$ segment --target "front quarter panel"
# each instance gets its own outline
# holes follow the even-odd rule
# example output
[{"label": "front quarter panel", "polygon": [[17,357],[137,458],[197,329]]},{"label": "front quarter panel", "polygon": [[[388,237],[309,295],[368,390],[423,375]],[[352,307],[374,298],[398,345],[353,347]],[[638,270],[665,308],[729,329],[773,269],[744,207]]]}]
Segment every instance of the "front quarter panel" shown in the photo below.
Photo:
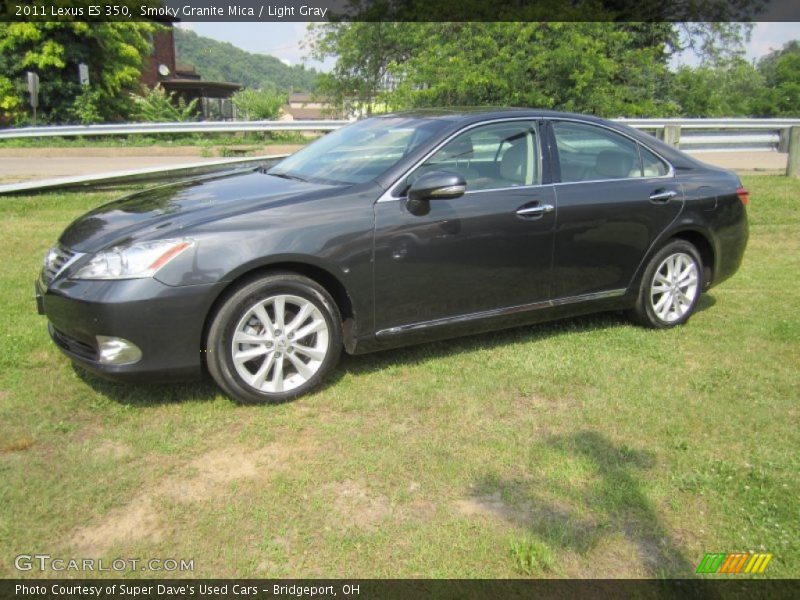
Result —
[{"label": "front quarter panel", "polygon": [[[157,274],[157,280],[171,286],[203,285],[221,282],[230,283],[252,271],[273,265],[299,263],[323,269],[338,280],[348,292],[359,322],[372,325],[372,250],[373,220],[372,205],[383,190],[374,184],[322,197],[313,198],[208,222],[186,230],[181,234],[196,240],[196,246],[170,263]],[[214,289],[224,290],[223,286]]]}]

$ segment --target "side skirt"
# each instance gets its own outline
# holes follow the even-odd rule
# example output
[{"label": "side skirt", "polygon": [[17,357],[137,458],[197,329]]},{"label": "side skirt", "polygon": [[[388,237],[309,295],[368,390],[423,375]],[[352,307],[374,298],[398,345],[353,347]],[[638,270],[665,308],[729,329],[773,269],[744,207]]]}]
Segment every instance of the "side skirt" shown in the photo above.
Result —
[{"label": "side skirt", "polygon": [[506,316],[581,303],[620,297],[625,295],[627,289],[623,288],[563,298],[473,313],[388,328],[378,331],[375,335],[380,340],[407,333],[428,331],[440,327],[466,324],[492,318]]}]

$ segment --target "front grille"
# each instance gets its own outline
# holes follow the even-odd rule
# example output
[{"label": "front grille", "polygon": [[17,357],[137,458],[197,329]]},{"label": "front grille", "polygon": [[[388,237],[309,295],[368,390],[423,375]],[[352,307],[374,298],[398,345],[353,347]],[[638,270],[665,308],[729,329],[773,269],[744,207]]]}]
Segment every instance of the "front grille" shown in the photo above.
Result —
[{"label": "front grille", "polygon": [[78,254],[62,246],[58,245],[50,250],[47,254],[42,272],[42,281],[47,287],[62,270],[78,256]]},{"label": "front grille", "polygon": [[60,347],[70,353],[89,360],[97,361],[97,351],[95,347],[65,334],[51,325],[52,337],[55,343]]}]

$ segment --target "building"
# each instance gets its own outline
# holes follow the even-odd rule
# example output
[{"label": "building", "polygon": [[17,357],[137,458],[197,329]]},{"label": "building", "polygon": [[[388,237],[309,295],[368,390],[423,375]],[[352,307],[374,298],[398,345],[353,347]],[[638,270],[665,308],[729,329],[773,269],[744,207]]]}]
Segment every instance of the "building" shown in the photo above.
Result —
[{"label": "building", "polygon": [[183,97],[187,103],[198,98],[198,106],[204,119],[230,119],[235,117],[235,110],[230,99],[231,95],[244,87],[236,83],[204,81],[192,66],[177,65],[173,30],[171,24],[161,23],[165,28],[156,33],[153,40],[153,53],[146,59],[140,80],[142,84],[152,88],[159,85],[168,93],[175,93],[177,97]]},{"label": "building", "polygon": [[341,112],[329,102],[322,99],[317,99],[308,93],[292,93],[289,97],[288,104],[283,110],[286,119],[297,120],[309,120],[332,119],[341,118]]}]

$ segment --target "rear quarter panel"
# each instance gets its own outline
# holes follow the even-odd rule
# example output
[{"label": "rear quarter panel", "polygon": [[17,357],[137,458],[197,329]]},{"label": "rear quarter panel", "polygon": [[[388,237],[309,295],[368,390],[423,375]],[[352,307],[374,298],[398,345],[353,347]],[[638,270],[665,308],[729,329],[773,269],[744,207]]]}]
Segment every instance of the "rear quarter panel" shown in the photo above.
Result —
[{"label": "rear quarter panel", "polygon": [[653,245],[647,257],[643,260],[631,289],[637,290],[641,275],[651,255],[664,245],[669,239],[684,232],[693,232],[701,235],[709,241],[714,254],[710,285],[715,285],[732,276],[740,266],[748,240],[748,227],[746,210],[736,192],[740,184],[738,176],[732,172],[710,166],[706,168],[679,170],[676,175],[680,179],[684,195],[684,208],[680,215]]}]

